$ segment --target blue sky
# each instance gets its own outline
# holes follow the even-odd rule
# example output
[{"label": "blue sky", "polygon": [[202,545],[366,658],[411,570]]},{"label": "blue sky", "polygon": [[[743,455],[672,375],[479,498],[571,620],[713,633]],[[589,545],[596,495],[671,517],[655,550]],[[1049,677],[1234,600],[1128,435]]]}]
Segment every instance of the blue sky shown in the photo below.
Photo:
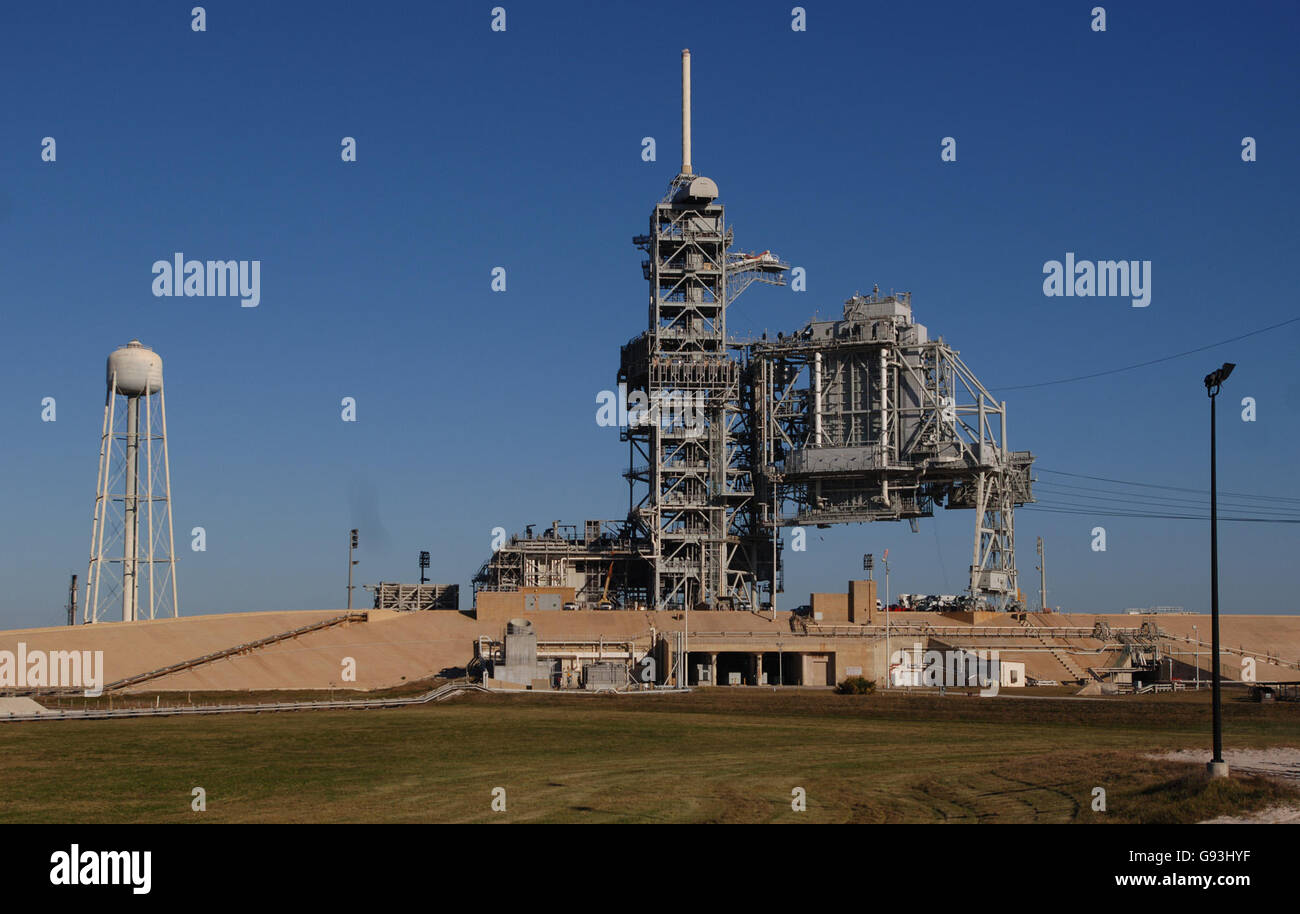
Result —
[{"label": "blue sky", "polygon": [[[1156,359],[1295,317],[1297,13],[1292,4],[1109,3],[1106,33],[1089,29],[1091,3],[807,4],[807,32],[791,31],[790,3],[707,3],[665,10],[645,3],[507,3],[507,32],[489,30],[491,3],[207,3],[207,32],[190,31],[190,2],[6,4],[0,12],[0,56],[6,115],[0,130],[0,266],[4,279],[0,473],[0,627],[60,623],[68,573],[85,575],[107,352],[136,336],[165,357],[182,613],[342,606],[347,529],[362,528],[359,581],[413,580],[418,550],[433,552],[432,579],[468,588],[495,528],[624,514],[626,445],[594,421],[596,393],[614,385],[619,345],[644,328],[646,288],[631,241],[677,168],[679,50],[693,51],[696,170],[717,180],[740,249],[771,249],[808,272],[807,292],[753,287],[728,314],[734,334],[793,329],[872,285],[912,291],[916,318],[949,341],[988,387],[1030,384]],[[1220,488],[1295,499],[1298,324],[1223,347],[1092,381],[1008,391],[1011,445],[1036,453],[1039,468],[1197,489],[1207,487],[1207,403],[1199,378],[1226,359],[1239,364],[1221,400]],[[1092,612],[1158,604],[1208,606],[1205,523],[1024,511],[1016,515],[1023,589],[1036,597],[1034,537],[1047,540],[1050,603]],[[970,560],[973,515],[949,511],[929,521],[813,530],[806,554],[787,553],[786,606],[859,575],[862,552],[890,549],[893,591],[959,592]],[[1285,576],[1300,538],[1297,525],[1236,523],[1221,527],[1223,606],[1238,613],[1295,611]],[[180,250],[190,258],[261,260],[261,306],[245,310],[232,298],[154,298],[150,265]],[[1041,267],[1070,250],[1080,258],[1152,260],[1153,298],[1145,310],[1115,298],[1044,298]],[[207,552],[188,551],[190,527],[206,527]],[[1239,421],[1242,396],[1257,398],[1258,421]],[[340,161],[341,137],[357,138],[358,162]],[[358,423],[339,420],[343,396],[357,398]],[[1241,137],[1257,138],[1258,162],[1241,162]],[[641,137],[657,138],[658,162],[641,161]],[[957,162],[940,162],[942,137],[957,138]],[[490,291],[492,267],[507,268],[507,292]],[[42,397],[57,398],[57,422],[40,421]],[[57,139],[57,162],[40,161],[42,137]],[[1107,552],[1089,548],[1096,524],[1107,527]],[[1115,487],[1040,473],[1043,482]]]}]

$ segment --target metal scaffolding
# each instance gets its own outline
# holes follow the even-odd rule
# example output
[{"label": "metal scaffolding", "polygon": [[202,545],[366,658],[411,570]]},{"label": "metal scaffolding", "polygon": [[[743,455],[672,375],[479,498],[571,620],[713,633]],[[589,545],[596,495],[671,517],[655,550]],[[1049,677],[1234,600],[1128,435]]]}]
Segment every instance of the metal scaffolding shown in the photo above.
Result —
[{"label": "metal scaffolding", "polygon": [[976,509],[974,547],[969,590],[973,601],[1005,610],[1018,600],[1014,554],[1014,507],[1032,500],[1030,469],[1032,454],[1007,450],[1005,403],[996,401],[943,339],[929,340],[926,327],[913,321],[909,294],[881,296],[877,289],[872,295],[848,298],[841,321],[812,321],[793,334],[743,344],[758,459],[758,499],[766,505],[768,523],[775,526],[864,522],[929,517],[935,506]]},{"label": "metal scaffolding", "polygon": [[[620,434],[629,444],[630,523],[640,556],[650,564],[650,591],[655,606],[667,608],[724,607],[745,608],[758,606],[757,582],[763,578],[762,558],[769,554],[771,532],[752,523],[754,490],[751,446],[743,432],[747,426],[740,362],[729,356],[725,309],[753,281],[782,285],[787,266],[772,255],[731,253],[732,235],[713,180],[686,172],[686,163],[650,216],[650,232],[633,240],[648,255],[641,265],[649,286],[649,328],[622,348],[618,381],[628,392],[640,392],[651,406],[641,421],[630,421]],[[673,404],[689,404],[687,409],[664,408]]]},{"label": "metal scaffolding", "polygon": [[936,506],[974,509],[975,529],[968,604],[1004,610],[1019,605],[1014,554],[1014,507],[1032,501],[1031,454],[1007,450],[1005,404],[994,399],[951,347],[913,321],[909,294],[854,296],[846,302],[842,320],[811,321],[797,332],[770,340],[732,341],[726,333],[726,310],[753,282],[783,286],[788,265],[770,252],[732,252],[733,234],[713,180],[694,173],[690,159],[689,52],[683,52],[683,158],[681,170],[651,212],[648,233],[634,237],[649,288],[648,329],[621,347],[618,384],[629,398],[628,420],[619,433],[629,447],[629,509],[625,523],[588,521],[583,537],[556,523],[545,537],[513,537],[475,576],[475,591],[573,587],[578,603],[676,610],[702,608],[760,609],[782,591],[781,527],[927,518]]}]

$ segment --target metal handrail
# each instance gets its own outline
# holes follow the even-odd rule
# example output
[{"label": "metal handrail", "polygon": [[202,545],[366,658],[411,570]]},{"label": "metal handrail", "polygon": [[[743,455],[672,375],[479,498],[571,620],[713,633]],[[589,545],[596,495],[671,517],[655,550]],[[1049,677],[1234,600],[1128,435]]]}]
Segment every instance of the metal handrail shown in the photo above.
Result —
[{"label": "metal handrail", "polygon": [[491,691],[483,685],[476,683],[449,683],[419,696],[404,698],[252,703],[200,706],[180,706],[121,709],[96,709],[47,711],[0,716],[0,721],[25,721],[59,719],[104,719],[108,718],[230,713],[255,713],[267,711],[328,710],[365,710],[398,707],[442,701],[454,694],[465,691]]},{"label": "metal handrail", "polygon": [[368,613],[362,611],[347,613],[289,631],[279,633],[260,639],[239,644],[233,647],[118,680],[105,686],[103,691],[113,691],[166,675],[170,673],[192,668],[231,656],[246,653],[274,643],[314,631],[349,622],[363,622],[368,620]]}]

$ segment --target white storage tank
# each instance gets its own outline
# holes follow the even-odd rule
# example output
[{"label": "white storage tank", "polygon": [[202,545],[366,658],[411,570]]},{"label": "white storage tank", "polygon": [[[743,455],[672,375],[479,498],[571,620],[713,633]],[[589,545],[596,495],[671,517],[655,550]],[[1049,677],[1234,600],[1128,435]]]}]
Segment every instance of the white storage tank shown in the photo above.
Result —
[{"label": "white storage tank", "polygon": [[133,339],[127,344],[114,351],[107,359],[107,383],[112,386],[116,375],[115,393],[130,397],[156,393],[163,389],[162,358],[150,348]]}]

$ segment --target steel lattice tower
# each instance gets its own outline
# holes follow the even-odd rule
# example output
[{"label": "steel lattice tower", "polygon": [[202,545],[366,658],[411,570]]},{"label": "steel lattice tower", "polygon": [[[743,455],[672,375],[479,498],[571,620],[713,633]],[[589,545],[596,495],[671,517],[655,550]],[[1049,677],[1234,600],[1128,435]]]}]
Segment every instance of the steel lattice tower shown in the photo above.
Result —
[{"label": "steel lattice tower", "polygon": [[[770,578],[771,535],[753,522],[753,476],[742,401],[741,364],[729,356],[725,309],[753,280],[782,284],[785,265],[770,255],[729,254],[732,238],[714,180],[694,174],[691,162],[690,97],[690,53],[682,51],[682,168],[650,215],[649,232],[633,240],[648,255],[641,265],[649,286],[649,330],[623,347],[619,378],[629,391],[644,391],[649,402],[648,421],[629,424],[622,437],[630,443],[630,521],[644,545],[641,555],[651,563],[649,598],[654,607],[674,608],[758,606],[757,581]],[[680,412],[668,408],[683,403],[693,422],[680,422]]]},{"label": "steel lattice tower", "polygon": [[169,463],[161,357],[135,339],[111,353],[107,366],[107,388],[83,615],[85,623],[105,620],[115,606],[120,606],[123,622],[178,613]]},{"label": "steel lattice tower", "polygon": [[726,310],[752,282],[783,286],[788,265],[770,252],[736,253],[715,182],[694,172],[691,159],[690,53],[682,51],[682,167],[651,212],[648,232],[632,240],[646,254],[641,267],[649,286],[647,330],[622,346],[618,379],[628,403],[628,420],[620,434],[629,444],[629,510],[625,521],[586,521],[582,532],[554,523],[548,535],[515,537],[488,559],[475,577],[476,591],[571,586],[577,602],[589,605],[678,610],[700,608],[757,609],[782,590],[781,528],[907,520],[933,516],[934,508],[973,510],[975,518],[967,607],[1011,610],[1021,607],[1014,553],[1014,508],[1033,501],[1032,453],[1008,447],[1006,403],[995,399],[943,338],[934,339],[913,317],[910,293],[855,295],[845,301],[842,318],[814,319],[792,333],[752,341],[727,338]]}]

